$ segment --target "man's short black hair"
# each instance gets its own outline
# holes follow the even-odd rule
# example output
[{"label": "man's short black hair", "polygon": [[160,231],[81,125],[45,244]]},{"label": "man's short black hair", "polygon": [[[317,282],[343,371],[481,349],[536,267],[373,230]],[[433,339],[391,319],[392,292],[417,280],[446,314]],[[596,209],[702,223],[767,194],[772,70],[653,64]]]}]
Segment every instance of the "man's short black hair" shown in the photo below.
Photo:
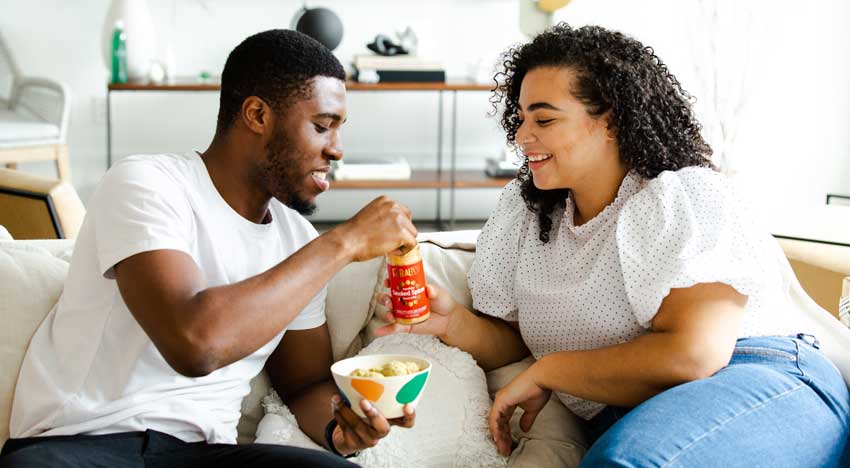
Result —
[{"label": "man's short black hair", "polygon": [[239,115],[244,99],[255,95],[265,101],[277,112],[287,108],[295,98],[309,99],[309,81],[316,76],[326,76],[345,80],[345,70],[329,49],[307,35],[291,30],[276,29],[261,32],[247,38],[230,53],[222,72],[220,102],[217,126],[217,133],[229,128]]}]

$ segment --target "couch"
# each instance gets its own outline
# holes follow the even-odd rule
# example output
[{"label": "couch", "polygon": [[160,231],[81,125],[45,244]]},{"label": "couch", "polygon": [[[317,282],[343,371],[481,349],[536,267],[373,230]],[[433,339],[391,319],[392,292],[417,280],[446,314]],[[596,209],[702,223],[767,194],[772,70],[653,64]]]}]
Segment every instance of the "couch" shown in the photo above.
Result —
[{"label": "couch", "polygon": [[[14,387],[23,357],[30,338],[43,318],[57,300],[67,271],[74,242],[70,240],[40,240],[24,241],[0,240],[0,324],[0,413],[0,445],[8,438],[8,422]],[[373,338],[372,332],[380,324],[374,316],[376,293],[380,291],[386,271],[381,258],[370,261],[350,264],[335,276],[329,285],[326,310],[335,360],[354,355]],[[429,281],[444,286],[456,300],[469,306],[472,301],[464,279],[474,256],[475,232],[435,233],[420,241]],[[787,267],[788,296],[797,306],[802,331],[813,334],[820,339],[824,351],[842,372],[846,382],[850,384],[850,329],[841,325],[834,316],[817,305],[803,290],[791,269]],[[251,392],[243,402],[243,415],[238,425],[239,443],[251,442],[263,413],[260,401],[269,391],[268,378],[262,373],[252,381]],[[797,256],[798,263],[805,260]]]}]

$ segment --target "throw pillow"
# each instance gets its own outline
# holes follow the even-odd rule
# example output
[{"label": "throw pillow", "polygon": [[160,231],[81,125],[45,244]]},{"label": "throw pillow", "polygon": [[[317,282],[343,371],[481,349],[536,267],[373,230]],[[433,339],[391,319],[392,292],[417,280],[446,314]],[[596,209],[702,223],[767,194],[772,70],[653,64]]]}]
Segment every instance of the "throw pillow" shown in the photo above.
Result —
[{"label": "throw pillow", "polygon": [[[484,374],[469,354],[443,344],[434,337],[413,335],[393,335],[375,340],[359,354],[409,354],[420,355],[430,360],[433,368],[429,381],[417,408],[416,426],[411,429],[394,428],[376,447],[362,451],[353,461],[365,467],[506,467],[507,459],[499,455],[489,433],[486,418],[491,402],[489,398]],[[294,417],[273,391],[264,400],[266,415],[259,425],[256,442],[282,444],[317,449],[321,448],[300,431]]]},{"label": "throw pillow", "polygon": [[379,272],[386,272],[385,260],[382,256],[374,259],[362,262],[355,262],[348,265],[335,275],[329,282],[325,309],[326,317],[332,344],[334,359],[338,360],[356,354],[362,347],[360,332],[365,326],[369,319],[368,315],[373,305]]},{"label": "throw pillow", "polygon": [[4,376],[0,383],[0,445],[10,436],[8,426],[14,389],[23,359],[31,338],[37,328],[59,298],[68,269],[68,263],[56,257],[43,248],[18,242],[0,242],[0,324],[0,367]]}]

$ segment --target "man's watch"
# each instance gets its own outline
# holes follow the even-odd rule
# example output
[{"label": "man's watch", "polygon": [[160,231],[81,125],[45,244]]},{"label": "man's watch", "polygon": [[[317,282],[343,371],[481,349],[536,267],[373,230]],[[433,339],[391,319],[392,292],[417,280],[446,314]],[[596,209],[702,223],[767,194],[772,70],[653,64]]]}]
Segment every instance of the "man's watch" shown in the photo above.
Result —
[{"label": "man's watch", "polygon": [[334,417],[326,426],[324,435],[325,437],[325,441],[330,451],[334,454],[347,459],[348,458],[356,457],[360,452],[354,452],[348,455],[344,455],[339,452],[336,448],[333,442],[333,433],[338,424]]}]

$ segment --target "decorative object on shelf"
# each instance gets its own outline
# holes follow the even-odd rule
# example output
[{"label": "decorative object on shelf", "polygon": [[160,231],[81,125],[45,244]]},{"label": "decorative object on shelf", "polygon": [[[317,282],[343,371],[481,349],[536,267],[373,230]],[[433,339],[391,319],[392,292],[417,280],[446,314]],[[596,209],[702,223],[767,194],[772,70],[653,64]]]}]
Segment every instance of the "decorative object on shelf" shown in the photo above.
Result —
[{"label": "decorative object on shelf", "polygon": [[332,176],[334,180],[408,180],[411,176],[411,169],[407,161],[402,158],[394,159],[381,159],[377,158],[369,159],[352,159],[346,158],[345,161],[337,161],[332,164]]},{"label": "decorative object on shelf", "polygon": [[529,37],[535,36],[543,31],[553,25],[553,20],[554,12],[570,3],[570,0],[519,0],[519,23],[521,32]]},{"label": "decorative object on shelf", "polygon": [[296,12],[291,22],[291,28],[297,31],[305,34],[317,40],[330,50],[334,50],[341,42],[343,34],[343,26],[341,21],[337,15],[332,11],[326,8],[308,8],[306,4]]},{"label": "decorative object on shelf", "polygon": [[415,55],[418,49],[418,37],[412,27],[407,26],[404,30],[396,33],[398,40],[399,45],[406,50],[407,50],[408,54]]},{"label": "decorative object on shelf", "polygon": [[365,83],[388,82],[444,82],[446,78],[443,64],[437,61],[427,60],[411,55],[405,55],[385,56],[373,54],[355,54],[352,60],[354,71],[353,80]]},{"label": "decorative object on shelf", "polygon": [[124,32],[124,25],[122,20],[117,20],[113,30],[111,42],[111,74],[110,83],[127,83],[128,79],[127,72],[126,47],[126,36]]},{"label": "decorative object on shelf", "polygon": [[173,44],[177,29],[177,0],[172,0],[171,13],[171,18],[168,36],[164,49],[164,55],[162,60],[162,64],[164,69],[165,79],[170,83],[174,83],[178,75],[177,63]]},{"label": "decorative object on shelf", "polygon": [[516,177],[519,169],[522,164],[521,158],[517,152],[512,146],[508,145],[504,149],[502,158],[486,158],[485,174],[491,177],[497,178]]},{"label": "decorative object on shelf", "polygon": [[370,50],[379,55],[384,56],[407,55],[410,52],[406,48],[399,43],[393,41],[390,37],[383,34],[377,34],[372,42],[367,44],[366,47]]},{"label": "decorative object on shelf", "polygon": [[161,84],[165,81],[166,75],[165,67],[161,62],[157,61],[152,61],[148,75],[148,79],[151,83],[156,84]]},{"label": "decorative object on shelf", "polygon": [[493,84],[496,71],[494,67],[495,63],[480,57],[478,57],[467,63],[466,74],[467,79],[475,83],[489,84]]},{"label": "decorative object on shelf", "polygon": [[156,43],[156,36],[154,26],[148,5],[146,0],[112,0],[104,23],[102,37],[102,51],[106,67],[111,70],[112,61],[111,57],[114,28],[118,20],[123,21],[126,38],[127,73],[129,80],[147,79],[152,61],[155,57]]},{"label": "decorative object on shelf", "polygon": [[177,67],[176,60],[172,44],[169,42],[165,48],[165,54],[163,62],[164,71],[165,77],[167,81],[172,83],[176,80],[177,74]]}]

